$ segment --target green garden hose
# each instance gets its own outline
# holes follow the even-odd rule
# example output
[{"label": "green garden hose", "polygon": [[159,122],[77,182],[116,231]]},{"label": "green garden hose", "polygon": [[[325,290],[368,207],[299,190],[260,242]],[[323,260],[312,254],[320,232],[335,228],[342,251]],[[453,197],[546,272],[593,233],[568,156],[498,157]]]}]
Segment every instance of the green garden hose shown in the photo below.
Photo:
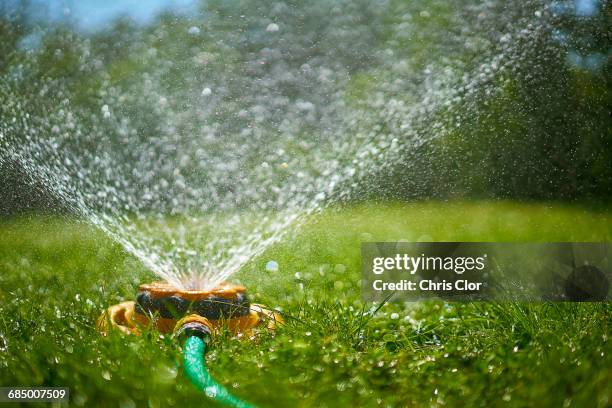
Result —
[{"label": "green garden hose", "polygon": [[241,400],[232,394],[222,385],[216,382],[210,375],[207,369],[204,358],[205,348],[205,343],[203,339],[197,336],[189,336],[185,341],[183,351],[183,361],[186,374],[193,384],[198,388],[205,392],[207,396],[225,406],[239,408],[255,408],[254,406]]}]

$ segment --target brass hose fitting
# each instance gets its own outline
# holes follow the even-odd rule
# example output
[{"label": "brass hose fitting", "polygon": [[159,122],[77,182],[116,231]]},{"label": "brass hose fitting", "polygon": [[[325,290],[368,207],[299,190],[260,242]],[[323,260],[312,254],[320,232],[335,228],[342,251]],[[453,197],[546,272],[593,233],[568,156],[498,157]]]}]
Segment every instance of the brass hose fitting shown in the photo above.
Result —
[{"label": "brass hose fitting", "polygon": [[208,319],[196,314],[191,314],[180,319],[175,326],[173,333],[173,337],[178,340],[181,344],[188,338],[192,336],[198,337],[206,342],[212,338],[214,328]]}]

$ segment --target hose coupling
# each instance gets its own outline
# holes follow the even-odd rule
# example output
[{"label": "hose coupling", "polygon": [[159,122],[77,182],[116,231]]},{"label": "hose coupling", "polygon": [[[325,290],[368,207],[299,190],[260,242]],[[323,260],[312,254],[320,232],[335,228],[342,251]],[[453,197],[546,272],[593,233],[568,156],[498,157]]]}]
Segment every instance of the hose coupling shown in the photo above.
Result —
[{"label": "hose coupling", "polygon": [[191,314],[180,319],[175,326],[173,333],[173,337],[178,340],[182,344],[188,337],[195,336],[201,339],[205,342],[207,342],[212,338],[213,332],[213,327],[209,320],[206,318],[196,314]]}]

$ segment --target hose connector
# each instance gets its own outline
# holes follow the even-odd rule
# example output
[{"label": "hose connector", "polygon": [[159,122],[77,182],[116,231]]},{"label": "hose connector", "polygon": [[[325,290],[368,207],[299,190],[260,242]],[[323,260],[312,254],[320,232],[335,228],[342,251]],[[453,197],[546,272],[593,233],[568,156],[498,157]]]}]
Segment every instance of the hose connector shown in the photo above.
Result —
[{"label": "hose connector", "polygon": [[213,332],[213,327],[209,320],[206,318],[196,314],[191,314],[180,319],[175,326],[173,333],[173,337],[178,340],[181,344],[188,338],[194,336],[199,338],[206,342],[207,342],[212,338]]}]

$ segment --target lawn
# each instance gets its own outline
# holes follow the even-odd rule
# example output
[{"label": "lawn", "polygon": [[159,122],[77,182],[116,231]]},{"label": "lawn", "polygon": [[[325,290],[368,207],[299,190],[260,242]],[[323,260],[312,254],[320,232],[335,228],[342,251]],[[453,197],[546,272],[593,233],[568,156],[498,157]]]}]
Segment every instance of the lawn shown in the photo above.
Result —
[{"label": "lawn", "polygon": [[[605,303],[573,304],[545,303],[446,303],[439,301],[401,304],[388,303],[374,313],[377,306],[360,301],[360,241],[424,240],[449,241],[596,241],[612,239],[612,210],[567,205],[501,202],[429,203],[410,204],[370,204],[329,210],[312,218],[307,224],[247,266],[233,280],[247,285],[253,301],[282,309],[288,322],[274,334],[262,333],[253,341],[222,334],[215,340],[207,358],[213,376],[239,396],[261,406],[507,406],[604,407],[612,405],[612,306]],[[180,350],[170,337],[147,331],[141,338],[114,333],[102,338],[94,328],[95,319],[106,306],[134,297],[138,284],[155,279],[135,260],[91,227],[61,218],[29,217],[0,223],[0,386],[70,386],[71,406],[167,407],[207,406],[211,403],[187,381],[180,368]],[[266,272],[265,265],[270,259],[279,262],[279,272]]]}]

